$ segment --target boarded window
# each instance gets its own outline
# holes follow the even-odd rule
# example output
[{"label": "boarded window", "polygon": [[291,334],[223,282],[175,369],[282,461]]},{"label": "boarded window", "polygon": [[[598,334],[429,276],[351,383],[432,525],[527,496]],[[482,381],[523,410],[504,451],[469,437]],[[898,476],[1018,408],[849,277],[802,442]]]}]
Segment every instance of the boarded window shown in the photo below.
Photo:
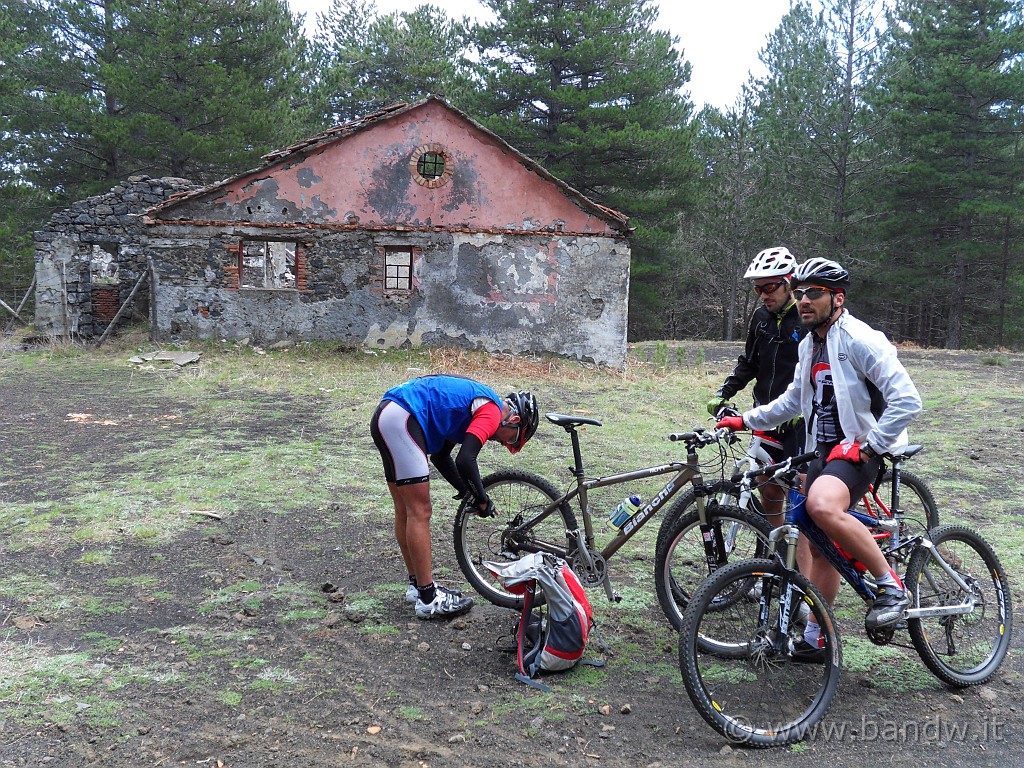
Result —
[{"label": "boarded window", "polygon": [[242,288],[265,288],[292,289],[296,288],[297,274],[296,261],[297,247],[295,242],[260,240],[242,240],[239,245],[239,262],[240,284]]},{"label": "boarded window", "polygon": [[384,287],[386,291],[412,291],[412,279],[413,247],[406,247],[384,246]]}]

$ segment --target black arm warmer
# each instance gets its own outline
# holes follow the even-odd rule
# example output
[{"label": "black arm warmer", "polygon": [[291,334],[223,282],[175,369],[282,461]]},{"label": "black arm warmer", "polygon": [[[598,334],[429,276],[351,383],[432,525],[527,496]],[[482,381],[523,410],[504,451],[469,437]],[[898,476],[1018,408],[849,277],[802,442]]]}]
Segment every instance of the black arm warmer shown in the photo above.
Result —
[{"label": "black arm warmer", "polygon": [[457,455],[455,463],[459,475],[463,483],[476,498],[479,503],[488,498],[483,486],[477,463],[477,457],[483,445],[476,435],[467,434]]},{"label": "black arm warmer", "polygon": [[468,489],[461,478],[451,454],[455,444],[447,440],[443,449],[430,455],[430,460],[444,478],[455,488],[459,495],[465,494]]}]

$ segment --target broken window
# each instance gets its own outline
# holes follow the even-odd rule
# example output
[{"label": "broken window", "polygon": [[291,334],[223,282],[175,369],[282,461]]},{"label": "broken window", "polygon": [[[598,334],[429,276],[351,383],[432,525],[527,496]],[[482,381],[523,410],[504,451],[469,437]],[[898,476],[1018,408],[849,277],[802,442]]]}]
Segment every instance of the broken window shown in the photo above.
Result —
[{"label": "broken window", "polygon": [[244,288],[260,288],[295,289],[297,276],[296,259],[297,248],[295,242],[260,240],[242,240],[239,245],[239,265],[240,285]]},{"label": "broken window", "polygon": [[91,250],[90,267],[93,284],[116,284],[118,280],[118,265],[119,243],[94,243]]},{"label": "broken window", "polygon": [[412,289],[412,279],[413,247],[384,246],[384,288],[388,291],[408,291]]}]

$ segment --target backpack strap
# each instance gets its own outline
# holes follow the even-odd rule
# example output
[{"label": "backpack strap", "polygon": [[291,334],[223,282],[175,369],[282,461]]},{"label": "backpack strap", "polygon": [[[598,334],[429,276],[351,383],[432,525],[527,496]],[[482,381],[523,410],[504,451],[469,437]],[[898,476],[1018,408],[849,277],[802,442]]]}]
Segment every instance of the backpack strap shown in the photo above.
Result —
[{"label": "backpack strap", "polygon": [[541,644],[538,642],[531,652],[524,654],[524,648],[527,643],[527,633],[530,627],[530,619],[534,603],[537,585],[536,580],[531,580],[526,585],[523,607],[517,631],[517,656],[518,676],[532,677],[536,672],[535,660]]},{"label": "backpack strap", "polygon": [[524,603],[517,630],[517,660],[518,670],[514,677],[518,681],[526,684],[538,690],[549,692],[550,687],[534,679],[539,664],[538,659],[543,646],[543,636],[539,637],[534,647],[529,653],[524,654],[524,648],[528,641],[526,636],[531,624],[530,620],[535,600],[537,585],[536,580],[532,580],[527,583],[524,595]]},{"label": "backpack strap", "polygon": [[540,682],[522,673],[517,672],[514,677],[518,681],[538,690],[545,692],[550,692],[551,688],[547,685]]}]

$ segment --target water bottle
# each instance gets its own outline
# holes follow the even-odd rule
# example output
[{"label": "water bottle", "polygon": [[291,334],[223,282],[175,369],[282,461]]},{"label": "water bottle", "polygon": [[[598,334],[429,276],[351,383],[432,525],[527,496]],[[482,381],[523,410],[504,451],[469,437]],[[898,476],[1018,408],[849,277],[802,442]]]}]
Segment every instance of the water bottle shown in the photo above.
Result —
[{"label": "water bottle", "polygon": [[639,509],[641,504],[641,498],[635,494],[620,502],[608,519],[608,523],[609,527],[615,530],[619,530]]}]

